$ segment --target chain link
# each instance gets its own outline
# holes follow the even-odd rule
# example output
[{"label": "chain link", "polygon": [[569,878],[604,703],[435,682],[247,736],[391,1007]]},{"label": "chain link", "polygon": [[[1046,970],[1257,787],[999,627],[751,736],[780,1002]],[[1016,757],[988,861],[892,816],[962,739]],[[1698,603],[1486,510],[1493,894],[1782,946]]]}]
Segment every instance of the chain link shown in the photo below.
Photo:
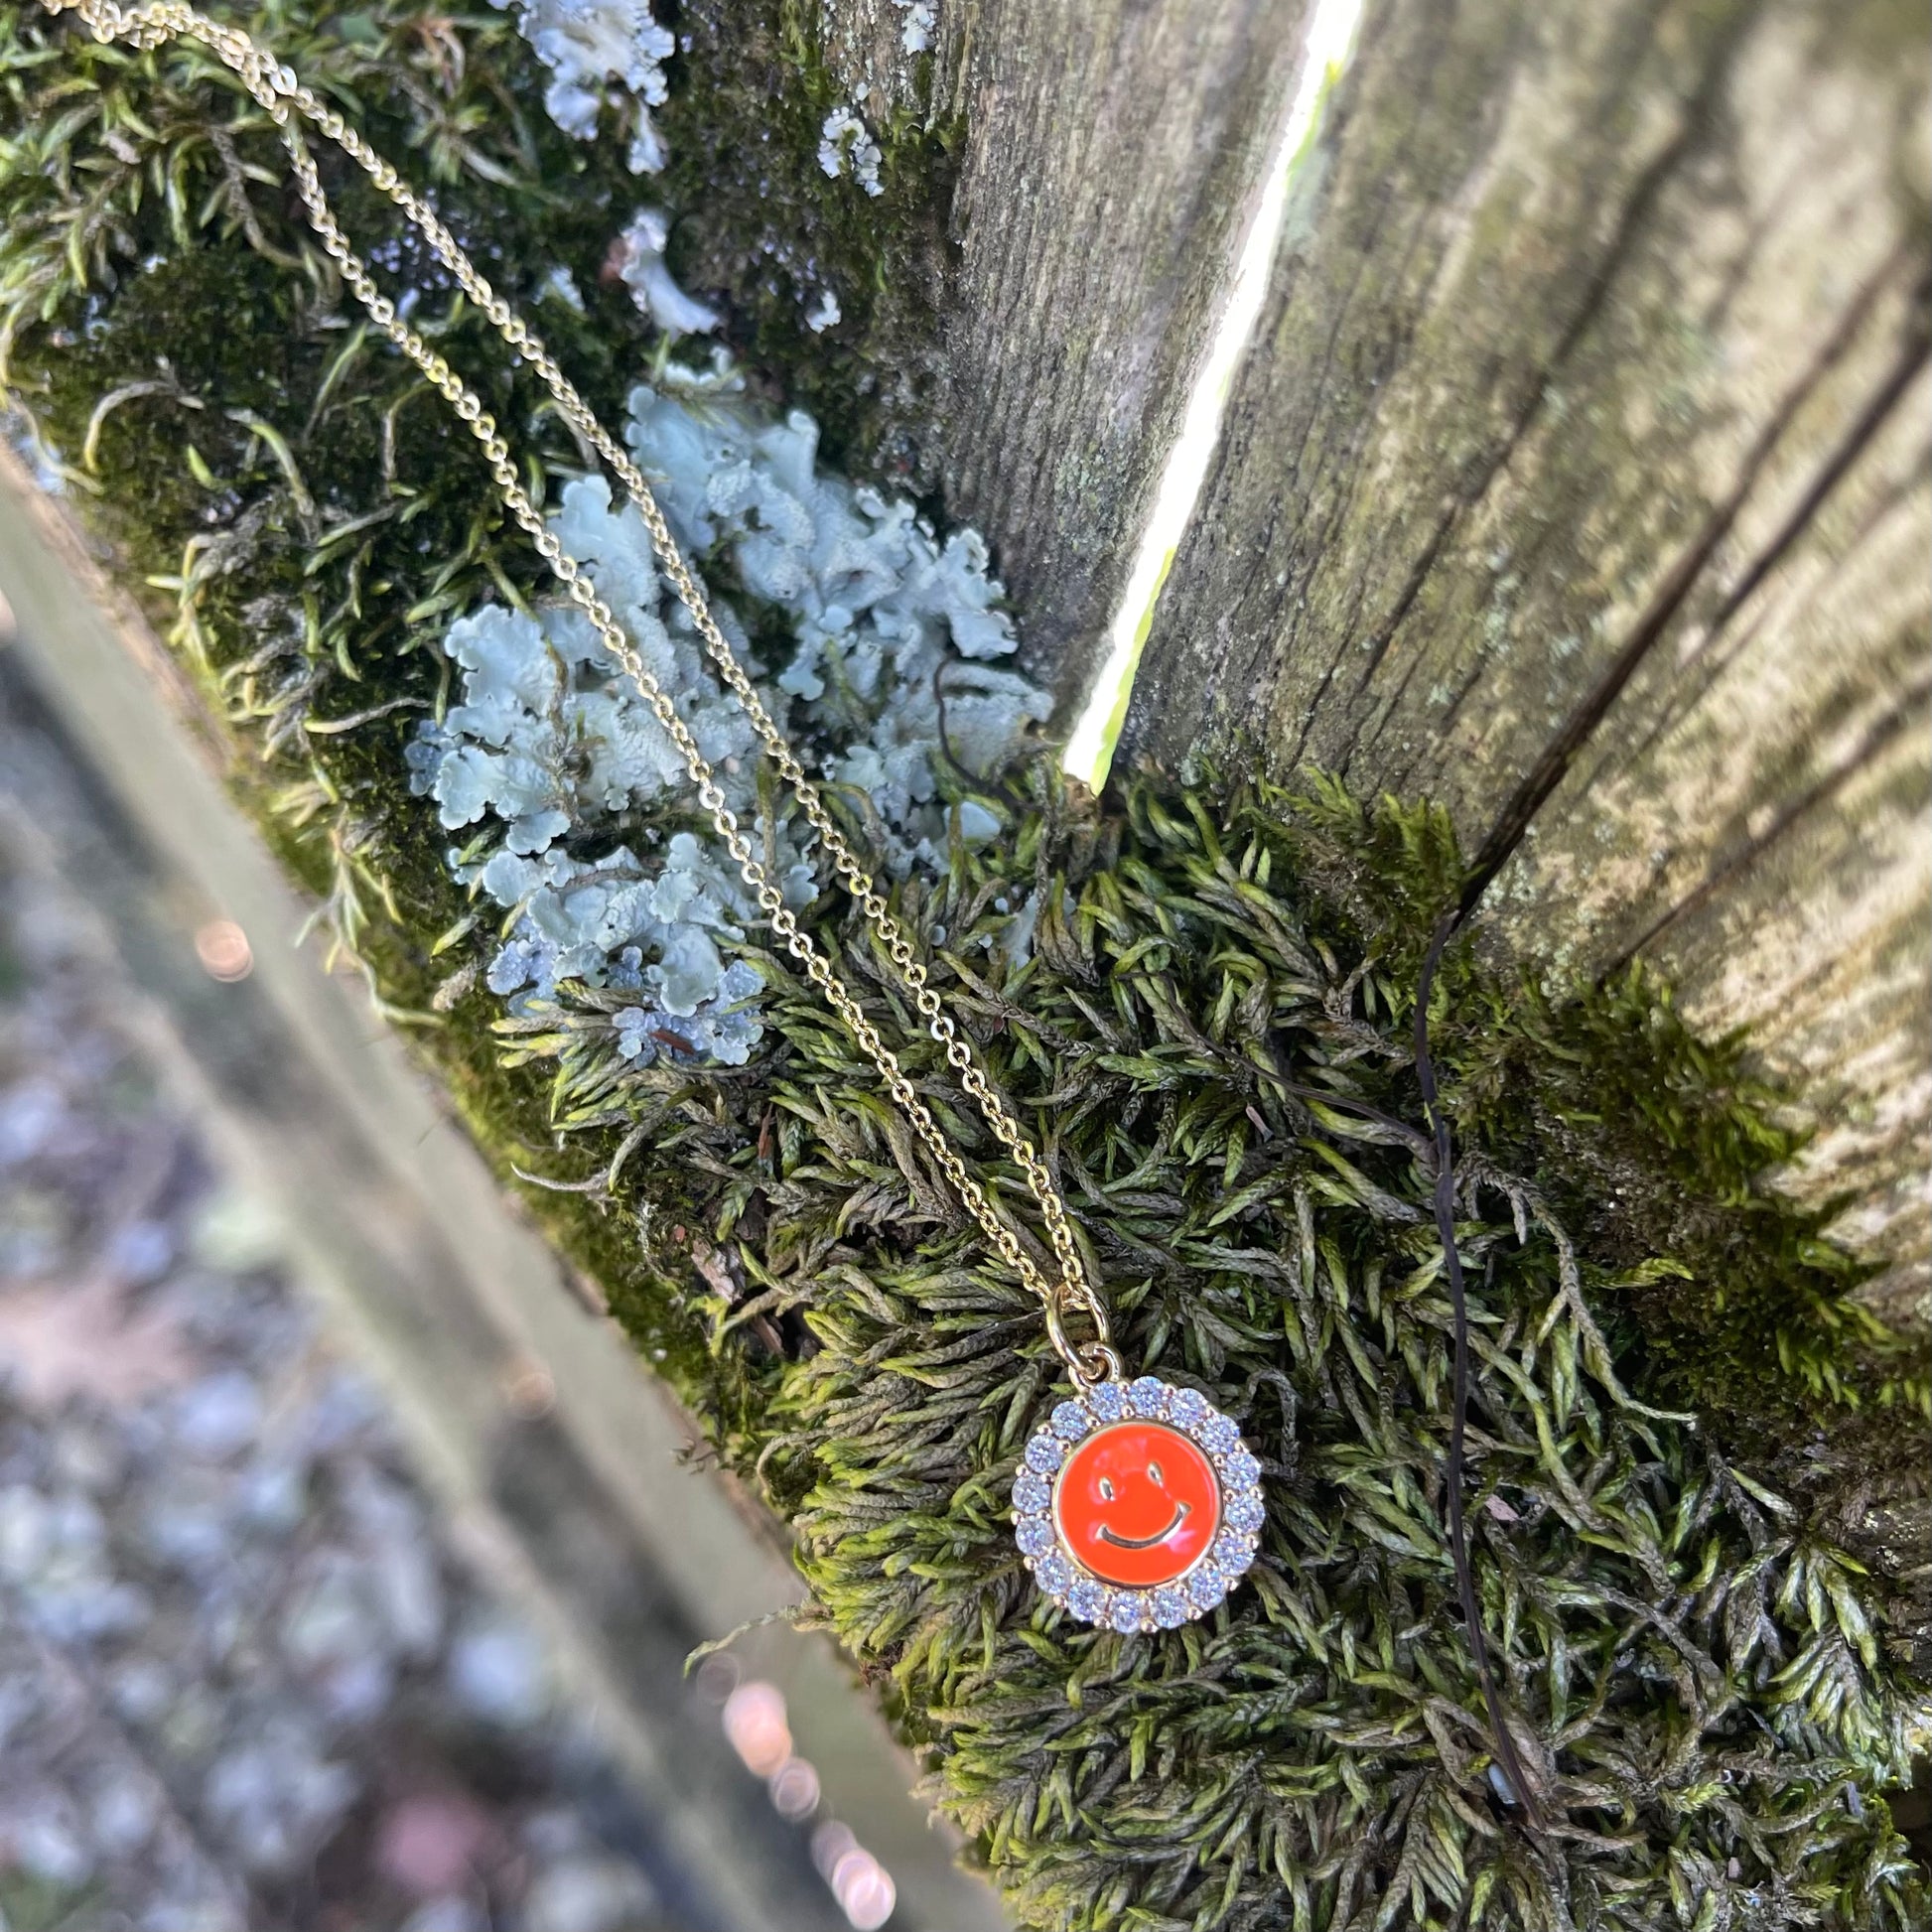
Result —
[{"label": "chain link", "polygon": [[[75,12],[99,41],[153,48],[175,38],[198,41],[232,70],[282,133],[298,192],[326,251],[373,323],[418,369],[476,435],[503,502],[569,596],[582,608],[614,660],[628,674],[684,761],[702,806],[770,925],[877,1068],[886,1087],[1001,1259],[1044,1305],[1049,1340],[1082,1387],[1122,1374],[1104,1306],[1089,1276],[1064,1202],[1034,1143],[979,1063],[969,1038],[948,1015],[915,950],[732,650],[641,471],[592,412],[534,331],[499,297],[434,212],[339,114],[246,35],[173,0],[123,7],[110,0],[42,0],[49,13]],[[795,917],[751,847],[696,741],[663,688],[520,484],[507,444],[479,397],[398,314],[344,234],[325,194],[297,120],[309,122],[352,159],[413,225],[513,351],[537,372],[566,420],[614,472],[645,522],[662,571],[687,611],[718,673],[748,716],[763,751],[793,793],[949,1066],[1025,1176],[1057,1262],[1058,1282],[1047,1279],[961,1158],[845,982]],[[1082,1314],[1092,1338],[1078,1341],[1067,1332],[1066,1314]]]}]

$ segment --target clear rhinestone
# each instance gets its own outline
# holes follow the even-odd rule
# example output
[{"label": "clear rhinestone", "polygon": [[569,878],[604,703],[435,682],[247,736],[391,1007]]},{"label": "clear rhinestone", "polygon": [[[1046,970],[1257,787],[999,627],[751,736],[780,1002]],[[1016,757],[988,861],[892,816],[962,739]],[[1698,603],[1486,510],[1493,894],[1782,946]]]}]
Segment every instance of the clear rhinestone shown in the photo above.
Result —
[{"label": "clear rhinestone", "polygon": [[1103,1422],[1115,1422],[1121,1420],[1127,1412],[1126,1394],[1118,1383],[1102,1383],[1088,1392],[1086,1400],[1088,1408]]},{"label": "clear rhinestone", "polygon": [[1076,1574],[1069,1560],[1056,1551],[1041,1557],[1035,1569],[1035,1580],[1043,1590],[1055,1596],[1063,1595],[1074,1580]]},{"label": "clear rhinestone", "polygon": [[1058,1468],[1064,1451],[1062,1444],[1054,1437],[1047,1435],[1035,1435],[1029,1443],[1025,1457],[1028,1467],[1041,1474],[1049,1474]]},{"label": "clear rhinestone", "polygon": [[1225,1452],[1241,1446],[1238,1427],[1228,1418],[1216,1412],[1201,1426],[1197,1434],[1200,1442],[1212,1451]]},{"label": "clear rhinestone", "polygon": [[1255,1539],[1250,1535],[1241,1535],[1225,1529],[1216,1537],[1210,1553],[1213,1563],[1228,1573],[1230,1581],[1246,1570],[1255,1552]]},{"label": "clear rhinestone", "polygon": [[1222,1465],[1223,1475],[1233,1487],[1245,1487],[1253,1485],[1260,1473],[1260,1466],[1256,1458],[1245,1448],[1237,1447],[1227,1453]]},{"label": "clear rhinestone", "polygon": [[1173,1393],[1170,1406],[1170,1416],[1177,1425],[1192,1431],[1199,1431],[1215,1413],[1206,1399],[1198,1390],[1180,1389]]},{"label": "clear rhinestone", "polygon": [[1188,1619],[1189,1611],[1187,1597],[1181,1588],[1171,1586],[1154,1590],[1152,1601],[1153,1618],[1159,1628],[1173,1629]]},{"label": "clear rhinestone", "polygon": [[1166,1414],[1170,1392],[1167,1384],[1152,1376],[1142,1376],[1133,1382],[1126,1393],[1129,1411],[1136,1416],[1146,1418],[1160,1417]]},{"label": "clear rhinestone", "polygon": [[1258,1531],[1265,1519],[1265,1507],[1258,1491],[1246,1488],[1234,1496],[1227,1506],[1225,1521],[1233,1528],[1240,1531]]},{"label": "clear rhinestone", "polygon": [[1210,1563],[1201,1567],[1186,1581],[1189,1599],[1197,1611],[1206,1611],[1218,1604],[1226,1595],[1229,1585],[1217,1567]]},{"label": "clear rhinestone", "polygon": [[1099,1622],[1104,1619],[1109,1593],[1101,1585],[1089,1578],[1082,1578],[1072,1584],[1066,1593],[1067,1607],[1076,1615],[1089,1622]]},{"label": "clear rhinestone", "polygon": [[1021,1520],[1016,1530],[1016,1541],[1023,1554],[1033,1556],[1042,1555],[1053,1546],[1054,1538],[1050,1525],[1043,1516],[1028,1516]]},{"label": "clear rhinestone", "polygon": [[1063,1440],[1074,1441],[1084,1435],[1091,1426],[1092,1418],[1083,1404],[1066,1400],[1055,1407],[1049,1420],[1052,1433]]},{"label": "clear rhinestone", "polygon": [[1050,1498],[1050,1485],[1042,1475],[1031,1469],[1023,1469],[1015,1479],[1012,1493],[1013,1507],[1023,1512],[1033,1512],[1044,1510]]},{"label": "clear rhinestone", "polygon": [[1111,1606],[1108,1619],[1114,1629],[1123,1634],[1131,1634],[1141,1629],[1142,1609],[1139,1597],[1134,1593],[1123,1593],[1116,1596]]}]

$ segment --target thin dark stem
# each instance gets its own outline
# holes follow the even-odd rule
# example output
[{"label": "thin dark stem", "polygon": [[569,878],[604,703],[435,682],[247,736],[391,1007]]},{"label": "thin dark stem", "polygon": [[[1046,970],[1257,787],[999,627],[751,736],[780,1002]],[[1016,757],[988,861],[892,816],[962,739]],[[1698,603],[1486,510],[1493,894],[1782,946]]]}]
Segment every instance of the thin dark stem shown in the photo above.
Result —
[{"label": "thin dark stem", "polygon": [[1457,1592],[1498,1760],[1529,1825],[1540,1829],[1542,1822],[1534,1794],[1502,1712],[1474,1585],[1464,1507],[1465,1442],[1469,1387],[1469,1331],[1463,1273],[1454,1231],[1454,1171],[1449,1124],[1440,1102],[1429,1038],[1429,1009],[1435,976],[1445,948],[1461,920],[1461,907],[1451,906],[1438,922],[1420,975],[1414,1025],[1415,1060],[1426,1113],[1434,1138],[1436,1154],[1434,1207],[1450,1295],[1453,1328],[1453,1370],[1450,1438],[1446,1478],[1448,1522]]},{"label": "thin dark stem", "polygon": [[937,714],[937,748],[943,760],[960,780],[971,789],[991,792],[1016,812],[1024,812],[1026,801],[1017,794],[1012,787],[992,776],[975,773],[958,759],[951,748],[946,713],[946,696],[942,680],[950,662],[943,660],[934,667],[931,683]]}]

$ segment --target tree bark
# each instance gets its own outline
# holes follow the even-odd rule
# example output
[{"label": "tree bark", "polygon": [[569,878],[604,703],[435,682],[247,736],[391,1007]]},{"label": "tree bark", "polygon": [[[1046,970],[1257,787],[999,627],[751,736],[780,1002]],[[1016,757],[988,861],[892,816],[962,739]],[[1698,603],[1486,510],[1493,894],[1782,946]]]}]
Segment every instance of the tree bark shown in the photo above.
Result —
[{"label": "tree bark", "polygon": [[1923,1293],[1931,1047],[1923,939],[1928,899],[1928,596],[1927,160],[1918,21],[1883,0],[1456,6],[1388,0],[1374,7],[1298,198],[1257,341],[1237,379],[1218,461],[1159,608],[1129,717],[1124,753],[1170,763],[1337,768],[1361,791],[1431,792],[1449,805],[1467,845],[1501,866],[1489,916],[1506,941],[1550,966],[1599,972],[1638,956],[1666,967],[1706,1027],[1749,1026],[1767,1068],[1797,1081],[1825,1132],[1794,1183],[1814,1197],[1856,1190],[1843,1232],[1895,1265],[1880,1293],[1897,1311]]}]

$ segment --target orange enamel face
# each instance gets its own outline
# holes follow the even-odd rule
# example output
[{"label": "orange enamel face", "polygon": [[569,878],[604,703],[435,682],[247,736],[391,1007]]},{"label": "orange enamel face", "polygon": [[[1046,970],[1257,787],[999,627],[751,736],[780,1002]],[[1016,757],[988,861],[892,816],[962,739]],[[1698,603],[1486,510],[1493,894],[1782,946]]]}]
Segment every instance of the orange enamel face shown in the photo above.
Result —
[{"label": "orange enamel face", "polygon": [[1191,1569],[1211,1543],[1222,1516],[1219,1483],[1206,1453],[1187,1437],[1159,1420],[1130,1420],[1102,1429],[1082,1442],[1068,1457],[1054,1490],[1053,1510],[1063,1545],[1091,1574],[1110,1584],[1142,1587],[1171,1583]]}]

